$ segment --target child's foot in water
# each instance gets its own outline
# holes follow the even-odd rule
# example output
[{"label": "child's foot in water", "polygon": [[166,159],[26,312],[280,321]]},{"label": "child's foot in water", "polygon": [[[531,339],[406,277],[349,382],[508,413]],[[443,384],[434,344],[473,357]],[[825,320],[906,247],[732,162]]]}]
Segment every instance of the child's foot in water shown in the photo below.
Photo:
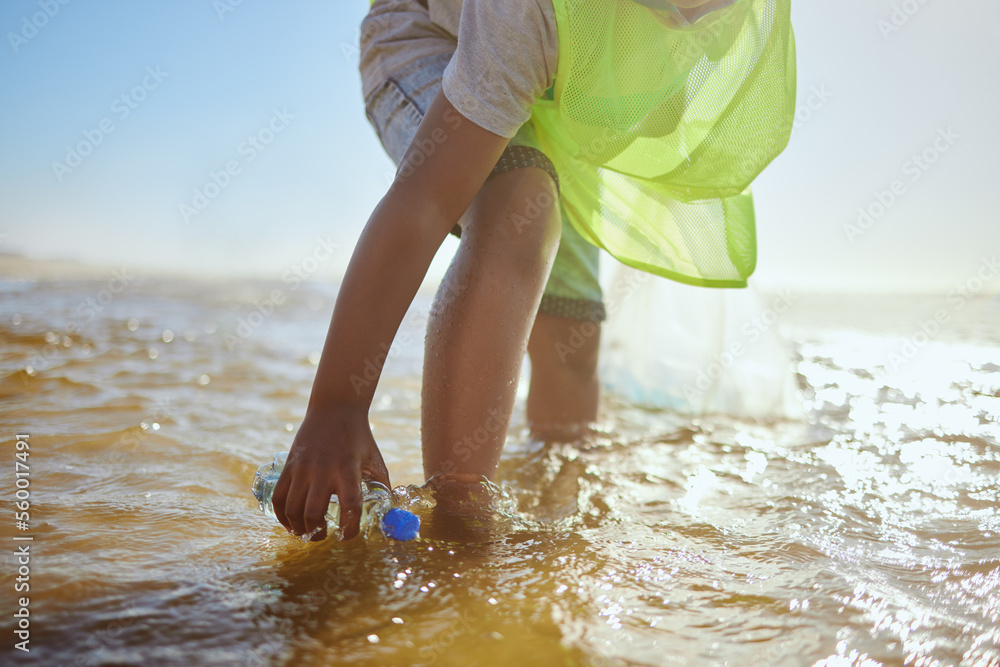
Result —
[{"label": "child's foot in water", "polygon": [[445,541],[474,542],[490,541],[498,536],[498,513],[503,509],[497,505],[503,496],[502,490],[482,475],[459,473],[434,475],[424,486],[434,494],[436,503],[426,532],[427,536]]}]

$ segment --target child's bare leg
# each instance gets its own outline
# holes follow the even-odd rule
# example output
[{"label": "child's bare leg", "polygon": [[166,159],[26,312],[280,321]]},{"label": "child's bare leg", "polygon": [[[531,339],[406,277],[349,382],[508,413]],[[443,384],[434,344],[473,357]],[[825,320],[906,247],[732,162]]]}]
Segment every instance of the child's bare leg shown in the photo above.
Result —
[{"label": "child's bare leg", "polygon": [[441,473],[462,473],[492,477],[496,469],[510,421],[521,366],[540,299],[558,245],[560,222],[555,184],[543,169],[528,167],[504,173],[487,180],[465,217],[460,246],[439,290],[429,323],[424,362],[422,407],[422,438],[425,476]]},{"label": "child's bare leg", "polygon": [[544,440],[565,440],[580,436],[580,427],[597,420],[599,399],[598,356],[600,337],[600,324],[539,313],[532,329],[528,347],[532,370],[527,405],[527,419],[534,436]]}]

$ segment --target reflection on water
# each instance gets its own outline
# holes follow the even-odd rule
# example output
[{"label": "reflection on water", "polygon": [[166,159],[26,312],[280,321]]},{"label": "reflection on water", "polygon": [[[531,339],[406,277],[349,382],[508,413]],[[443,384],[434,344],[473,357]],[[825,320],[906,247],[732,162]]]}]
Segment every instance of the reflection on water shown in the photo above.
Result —
[{"label": "reflection on water", "polygon": [[[789,315],[806,420],[760,424],[720,415],[694,419],[607,401],[603,428],[581,443],[544,446],[529,441],[517,420],[500,475],[515,504],[489,524],[442,518],[425,509],[421,540],[302,544],[258,512],[248,489],[254,470],[288,445],[303,411],[332,302],[332,289],[305,286],[269,317],[248,316],[273,285],[214,287],[145,282],[85,317],[79,311],[99,283],[4,283],[0,346],[0,396],[5,443],[17,432],[31,433],[32,497],[31,654],[15,656],[23,664],[509,664],[1000,665],[1000,351],[995,304],[985,301],[910,357],[898,353],[917,329],[882,321],[889,303],[874,302],[846,327],[832,319],[830,306]],[[412,317],[409,344],[392,357],[372,415],[373,427],[397,485],[419,484],[419,317]],[[0,507],[12,515],[13,476],[7,475]],[[15,570],[7,560],[1,585],[11,592]],[[906,305],[915,312],[934,312],[931,299]],[[3,645],[4,661],[14,656],[10,638]],[[12,636],[7,608],[3,636]]]}]

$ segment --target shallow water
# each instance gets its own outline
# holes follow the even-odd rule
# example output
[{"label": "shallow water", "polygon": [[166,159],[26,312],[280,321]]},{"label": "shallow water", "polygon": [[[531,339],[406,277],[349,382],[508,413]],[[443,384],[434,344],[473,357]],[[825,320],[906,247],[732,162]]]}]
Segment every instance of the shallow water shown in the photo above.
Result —
[{"label": "shallow water", "polygon": [[[13,650],[15,558],[4,559],[1,659],[10,664],[366,664],[481,665],[534,664],[999,665],[1000,649],[1000,312],[994,299],[969,303],[912,356],[905,347],[923,319],[949,304],[942,298],[799,302],[783,323],[793,345],[805,419],[766,423],[719,415],[696,419],[607,400],[601,432],[584,444],[542,447],[529,441],[517,416],[500,474],[518,507],[489,530],[464,534],[426,518],[421,541],[301,544],[260,514],[249,491],[253,472],[276,451],[286,450],[301,418],[332,305],[333,288],[311,285],[215,285],[145,281],[113,294],[103,282],[9,282],[0,284],[0,419],[5,447],[2,539],[31,535],[30,654]],[[391,359],[371,419],[396,485],[420,483],[419,392],[422,302],[404,322],[403,343]],[[13,528],[14,446],[16,433],[30,433],[30,530]],[[277,288],[285,300],[271,309],[265,302]]]}]

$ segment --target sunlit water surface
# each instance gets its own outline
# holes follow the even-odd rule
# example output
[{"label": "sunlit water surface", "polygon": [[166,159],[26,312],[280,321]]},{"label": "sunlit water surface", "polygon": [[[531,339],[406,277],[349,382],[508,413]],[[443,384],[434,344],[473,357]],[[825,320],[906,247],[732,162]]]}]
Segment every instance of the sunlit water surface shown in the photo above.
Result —
[{"label": "sunlit water surface", "polygon": [[[13,435],[27,431],[31,445],[31,653],[13,651],[14,560],[7,557],[3,571],[2,660],[9,664],[71,665],[144,664],[700,665],[1000,665],[1000,342],[996,301],[971,303],[911,359],[902,347],[944,298],[850,302],[850,316],[837,315],[835,302],[798,306],[783,322],[794,352],[805,419],[764,423],[722,415],[693,418],[606,401],[602,433],[583,444],[542,447],[530,442],[517,416],[500,476],[517,507],[487,532],[456,533],[426,517],[422,540],[410,543],[367,542],[302,544],[260,514],[249,491],[254,469],[288,446],[302,416],[332,305],[333,287],[281,285],[221,286],[147,282],[105,299],[103,282],[10,282],[0,285],[0,417],[7,460],[2,483],[3,539],[13,545]],[[405,323],[403,344],[392,357],[372,413],[373,428],[397,485],[421,483],[419,441],[420,307]],[[286,300],[269,314],[252,314],[275,288]]]}]

